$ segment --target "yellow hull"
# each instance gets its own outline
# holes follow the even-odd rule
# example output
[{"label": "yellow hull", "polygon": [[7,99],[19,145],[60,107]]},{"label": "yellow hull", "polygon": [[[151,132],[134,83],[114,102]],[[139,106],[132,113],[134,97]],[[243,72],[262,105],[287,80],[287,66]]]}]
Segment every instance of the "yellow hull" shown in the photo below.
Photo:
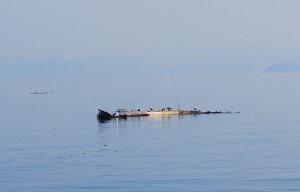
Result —
[{"label": "yellow hull", "polygon": [[147,115],[152,116],[158,116],[173,115],[179,115],[180,113],[180,111],[152,111],[150,112],[145,112]]}]

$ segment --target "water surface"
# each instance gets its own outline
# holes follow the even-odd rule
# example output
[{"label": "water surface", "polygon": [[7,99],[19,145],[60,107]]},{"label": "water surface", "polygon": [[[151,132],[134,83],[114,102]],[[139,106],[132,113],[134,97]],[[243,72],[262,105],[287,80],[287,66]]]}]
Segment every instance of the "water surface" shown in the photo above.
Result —
[{"label": "water surface", "polygon": [[[57,191],[186,191],[296,191],[300,190],[300,126],[298,101],[292,99],[298,95],[288,95],[289,101],[283,97],[287,92],[287,87],[285,92],[272,98],[266,93],[249,97],[249,104],[240,105],[241,114],[226,114],[210,115],[130,118],[126,120],[116,119],[102,123],[98,122],[96,118],[97,108],[89,99],[89,95],[77,95],[56,93],[44,95],[12,94],[8,96],[2,95],[0,123],[1,127],[0,146],[0,191],[44,192]],[[255,101],[263,101],[263,97],[271,99],[264,102],[257,102],[255,106]],[[273,93],[277,89],[269,88]],[[239,106],[235,106],[230,108],[234,110]]]}]

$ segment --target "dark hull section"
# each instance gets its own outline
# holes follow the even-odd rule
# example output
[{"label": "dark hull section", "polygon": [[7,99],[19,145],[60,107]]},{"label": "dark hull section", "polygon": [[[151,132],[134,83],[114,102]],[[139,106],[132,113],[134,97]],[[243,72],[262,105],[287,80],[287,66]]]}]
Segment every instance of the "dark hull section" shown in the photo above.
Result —
[{"label": "dark hull section", "polygon": [[[185,112],[185,114],[193,114],[197,115],[206,114],[222,114],[226,113],[230,114],[234,112],[226,111],[227,112],[218,111],[204,111],[206,112],[198,111],[187,111],[189,112]],[[236,112],[234,113],[238,113],[240,112]]]},{"label": "dark hull section", "polygon": [[126,118],[135,117],[139,117],[150,116],[147,114],[125,114],[123,115],[112,115],[111,119],[112,118]]},{"label": "dark hull section", "polygon": [[149,116],[148,114],[144,113],[133,113],[118,115],[112,115],[109,113],[105,111],[99,109],[99,111],[97,115],[97,118],[100,120],[109,120],[113,118],[119,118],[140,117]]},{"label": "dark hull section", "polygon": [[97,118],[100,120],[108,120],[112,119],[112,115],[105,111],[99,109],[99,111],[97,115]]}]

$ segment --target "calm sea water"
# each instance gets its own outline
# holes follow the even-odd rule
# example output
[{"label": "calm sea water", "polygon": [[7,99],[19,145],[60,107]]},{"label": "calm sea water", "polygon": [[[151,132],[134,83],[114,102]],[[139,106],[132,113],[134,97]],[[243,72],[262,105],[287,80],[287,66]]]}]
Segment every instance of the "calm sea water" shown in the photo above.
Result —
[{"label": "calm sea water", "polygon": [[[97,106],[88,105],[88,96],[74,97],[56,93],[44,95],[34,95],[2,96],[0,124],[1,128],[0,143],[0,191],[45,192],[58,191],[173,191],[300,191],[300,124],[298,103],[294,100],[289,100],[279,95],[264,95],[266,105],[253,105],[254,94],[249,99],[249,103],[240,108],[241,113],[213,115],[130,118],[126,120],[113,120],[101,123],[96,120]],[[273,102],[269,101],[265,98],[270,98]],[[235,106],[234,110],[240,106]]]}]

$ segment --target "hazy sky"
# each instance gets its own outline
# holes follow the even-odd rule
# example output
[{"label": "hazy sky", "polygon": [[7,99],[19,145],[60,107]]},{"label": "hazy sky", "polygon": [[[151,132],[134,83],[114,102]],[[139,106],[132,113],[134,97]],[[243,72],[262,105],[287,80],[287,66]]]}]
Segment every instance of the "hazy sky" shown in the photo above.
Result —
[{"label": "hazy sky", "polygon": [[260,70],[267,66],[285,63],[300,64],[299,52],[300,48],[300,14],[299,10],[300,1],[296,0],[125,0],[30,0],[0,0],[0,57],[7,59],[25,59],[34,60],[56,58],[64,60],[106,58],[126,58],[149,65],[170,67],[183,65],[187,67],[200,66],[204,69],[256,70]]}]

